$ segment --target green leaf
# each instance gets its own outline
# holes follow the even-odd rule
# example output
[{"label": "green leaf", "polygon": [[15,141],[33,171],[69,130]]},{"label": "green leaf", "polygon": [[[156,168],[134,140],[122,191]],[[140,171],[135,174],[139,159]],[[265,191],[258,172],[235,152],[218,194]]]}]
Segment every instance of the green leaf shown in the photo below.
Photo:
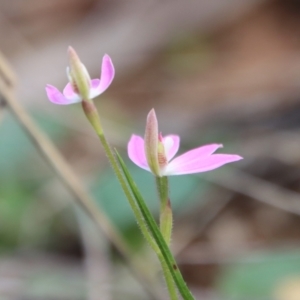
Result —
[{"label": "green leaf", "polygon": [[118,152],[116,151],[117,157],[126,179],[129,186],[142,213],[147,225],[151,232],[159,248],[164,259],[175,282],[180,293],[185,300],[193,300],[194,298],[188,288],[180,272],[176,262],[161,233],[151,213],[146,205],[144,200],[139,191],[128,170]]}]

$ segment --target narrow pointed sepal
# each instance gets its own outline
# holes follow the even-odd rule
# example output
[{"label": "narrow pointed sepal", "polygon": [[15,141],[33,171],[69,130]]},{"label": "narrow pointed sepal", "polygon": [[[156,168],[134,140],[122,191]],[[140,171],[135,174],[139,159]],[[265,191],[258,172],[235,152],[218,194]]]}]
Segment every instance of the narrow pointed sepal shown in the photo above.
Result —
[{"label": "narrow pointed sepal", "polygon": [[150,168],[153,174],[160,177],[161,176],[158,158],[158,124],[156,116],[154,109],[152,109],[149,113],[147,117],[145,136],[144,140],[145,152],[149,168]]}]

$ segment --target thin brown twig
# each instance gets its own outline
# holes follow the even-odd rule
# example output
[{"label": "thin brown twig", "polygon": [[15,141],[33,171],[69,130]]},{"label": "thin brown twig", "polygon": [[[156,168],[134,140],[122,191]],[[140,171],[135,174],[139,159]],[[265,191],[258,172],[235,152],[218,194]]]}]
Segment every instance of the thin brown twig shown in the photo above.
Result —
[{"label": "thin brown twig", "polygon": [[0,53],[0,79],[7,87],[12,89],[16,84],[16,79],[15,74],[14,74],[6,60],[4,58],[1,52]]},{"label": "thin brown twig", "polygon": [[226,176],[217,173],[209,178],[204,178],[208,181],[224,188],[247,196],[251,198],[267,204],[278,208],[295,215],[300,215],[300,194],[282,187],[239,170],[227,167]]},{"label": "thin brown twig", "polygon": [[152,299],[164,299],[158,287],[150,277],[146,270],[147,270],[146,265],[135,257],[125,241],[107,217],[102,212],[96,204],[95,199],[86,191],[81,182],[73,172],[71,168],[44,133],[37,127],[31,118],[18,102],[9,87],[7,87],[0,79],[0,94],[7,107],[12,113],[30,138],[35,146],[55,172],[56,174],[74,197],[77,202],[88,214],[95,222],[123,258],[136,278],[142,285]]}]

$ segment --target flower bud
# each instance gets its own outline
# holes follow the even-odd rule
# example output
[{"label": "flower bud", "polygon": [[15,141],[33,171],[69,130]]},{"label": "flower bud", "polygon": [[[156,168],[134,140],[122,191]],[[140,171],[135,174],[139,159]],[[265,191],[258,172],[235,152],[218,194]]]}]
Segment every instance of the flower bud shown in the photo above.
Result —
[{"label": "flower bud", "polygon": [[153,174],[160,177],[160,170],[158,156],[158,145],[159,141],[158,130],[158,124],[156,116],[154,109],[152,109],[149,113],[147,117],[145,136],[144,140],[145,152],[148,164]]},{"label": "flower bud", "polygon": [[74,92],[78,93],[82,98],[82,99],[89,100],[90,86],[90,82],[91,80],[89,75],[85,67],[81,62],[77,54],[73,48],[69,46],[68,50],[69,62],[70,67],[67,70],[67,74],[70,82],[73,88]]}]

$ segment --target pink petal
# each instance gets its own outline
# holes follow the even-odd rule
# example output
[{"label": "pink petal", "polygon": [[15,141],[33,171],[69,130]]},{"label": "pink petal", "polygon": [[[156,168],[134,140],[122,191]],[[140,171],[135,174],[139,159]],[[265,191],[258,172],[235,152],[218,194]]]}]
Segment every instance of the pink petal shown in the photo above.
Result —
[{"label": "pink petal", "polygon": [[66,98],[74,103],[81,102],[82,100],[80,96],[76,93],[75,93],[71,84],[69,82],[65,87],[63,91],[63,94],[65,97]]},{"label": "pink petal", "polygon": [[130,140],[128,144],[128,155],[131,160],[137,165],[142,168],[149,171],[150,170],[147,162],[144,147],[144,141],[141,137],[136,135],[132,135]]},{"label": "pink petal", "polygon": [[[243,159],[243,158],[237,155],[225,154],[214,154],[214,155],[203,157],[199,157],[197,161],[196,159],[190,161],[186,160],[185,164],[181,163],[182,164],[177,164],[176,159],[174,160],[168,165],[164,175],[175,175],[188,174],[204,172],[212,170],[220,167],[225,164]],[[181,155],[184,156],[188,153]],[[178,159],[182,158],[180,156]]]},{"label": "pink petal", "polygon": [[168,161],[170,161],[175,155],[178,151],[180,143],[180,137],[176,135],[168,135],[163,138],[163,142],[165,150],[165,153],[167,157]]},{"label": "pink petal", "polygon": [[96,97],[100,94],[99,91],[100,79],[92,79],[90,85],[91,83],[90,95],[89,95],[91,100],[92,99]]},{"label": "pink petal", "polygon": [[115,72],[113,64],[110,57],[106,54],[103,58],[102,62],[101,73],[100,81],[92,80],[92,88],[91,86],[92,91],[91,91],[93,98],[99,95],[105,91],[109,86],[113,80]]},{"label": "pink petal", "polygon": [[204,158],[209,156],[213,153],[219,148],[223,147],[223,145],[221,144],[210,144],[208,145],[202,146],[195,149],[189,151],[174,159],[172,162],[174,165],[178,165],[185,164],[194,160],[198,160],[200,158]]},{"label": "pink petal", "polygon": [[165,170],[164,175],[175,175],[188,174],[199,173],[208,171],[216,169],[226,164],[243,159],[241,156],[232,154],[214,154],[207,157],[201,157],[197,160],[188,161],[184,164],[176,164],[176,159],[169,164]]},{"label": "pink petal", "polygon": [[[51,85],[47,85],[46,88],[46,92],[49,99],[52,103],[60,105],[66,105],[74,103],[74,99],[68,99],[55,87]],[[77,100],[76,102],[78,102]]]}]

